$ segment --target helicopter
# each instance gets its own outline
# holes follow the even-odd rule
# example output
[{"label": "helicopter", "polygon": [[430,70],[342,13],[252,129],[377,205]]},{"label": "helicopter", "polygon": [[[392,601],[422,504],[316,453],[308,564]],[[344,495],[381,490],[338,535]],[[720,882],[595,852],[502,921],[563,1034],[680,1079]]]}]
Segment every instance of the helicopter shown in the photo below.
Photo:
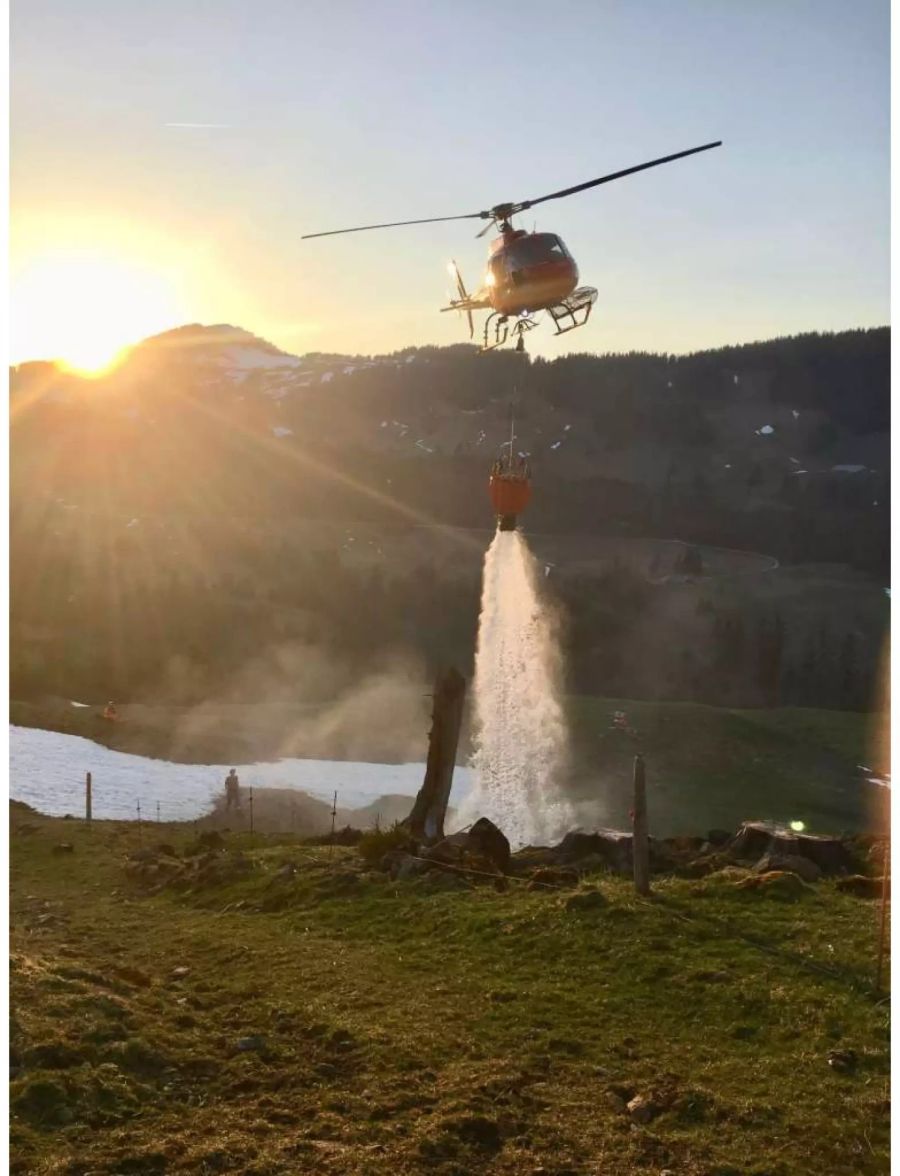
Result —
[{"label": "helicopter", "polygon": [[489,222],[477,235],[478,239],[495,226],[500,235],[490,243],[487,266],[482,285],[472,294],[468,293],[455,261],[448,267],[456,282],[458,296],[440,310],[461,312],[467,316],[470,338],[474,337],[473,311],[486,310],[490,312],[484,324],[481,351],[488,351],[505,344],[512,333],[518,351],[524,351],[524,335],[538,324],[534,316],[544,309],[554,322],[557,336],[586,324],[598,296],[595,287],[578,286],[579,272],[574,258],[558,235],[548,232],[530,232],[512,227],[512,218],[546,201],[562,198],[647,169],[723,145],[720,140],[637,165],[530,200],[498,204],[486,210],[467,214],[367,225],[302,235],[302,240],[370,230],[465,219],[481,219]]}]

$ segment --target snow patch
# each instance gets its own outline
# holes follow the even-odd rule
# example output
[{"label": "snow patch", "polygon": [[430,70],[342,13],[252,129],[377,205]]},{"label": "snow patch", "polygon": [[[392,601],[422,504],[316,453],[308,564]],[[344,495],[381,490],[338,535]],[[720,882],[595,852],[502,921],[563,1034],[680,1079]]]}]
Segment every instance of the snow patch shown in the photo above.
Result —
[{"label": "snow patch", "polygon": [[775,430],[771,425],[763,425],[760,429],[756,430],[756,434],[765,436],[772,435]]},{"label": "snow patch", "polygon": [[233,346],[224,348],[217,360],[220,365],[236,370],[235,375],[239,373],[249,374],[253,371],[263,369],[296,368],[302,366],[303,361],[297,357],[272,353],[257,347]]},{"label": "snow patch", "polygon": [[[49,815],[82,814],[84,803],[84,773],[93,772],[93,816],[99,819],[128,819],[136,816],[136,802],[140,799],[144,813],[150,813],[158,800],[163,820],[192,820],[208,812],[215,797],[222,794],[227,766],[172,763],[111,750],[82,737],[10,725],[10,795]],[[235,765],[242,786],[292,788],[330,801],[337,790],[340,807],[364,806],[385,794],[396,793],[415,797],[421,785],[425,764],[372,764],[323,760],[287,759],[276,762]],[[457,806],[471,788],[472,770],[456,765],[450,801]]]},{"label": "snow patch", "polygon": [[831,471],[834,472],[848,473],[853,474],[865,471],[866,467],[863,465],[842,464],[831,467]]}]

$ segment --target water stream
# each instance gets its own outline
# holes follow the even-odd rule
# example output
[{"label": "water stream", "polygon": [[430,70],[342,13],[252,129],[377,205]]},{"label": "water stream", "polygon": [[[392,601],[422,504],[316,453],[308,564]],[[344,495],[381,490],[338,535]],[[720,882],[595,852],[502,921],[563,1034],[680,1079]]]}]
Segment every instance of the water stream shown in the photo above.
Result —
[{"label": "water stream", "polygon": [[486,815],[504,831],[514,849],[526,844],[547,844],[574,826],[573,816],[561,790],[569,745],[562,701],[561,655],[555,614],[542,598],[535,562],[524,536],[518,531],[497,532],[485,557],[474,685],[474,784],[459,813],[460,826]]}]

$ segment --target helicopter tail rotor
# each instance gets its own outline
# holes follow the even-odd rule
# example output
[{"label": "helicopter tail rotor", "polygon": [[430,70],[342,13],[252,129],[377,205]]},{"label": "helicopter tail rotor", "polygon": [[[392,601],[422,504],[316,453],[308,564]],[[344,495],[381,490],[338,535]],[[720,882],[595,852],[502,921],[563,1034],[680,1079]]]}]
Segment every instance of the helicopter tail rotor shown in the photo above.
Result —
[{"label": "helicopter tail rotor", "polygon": [[[469,299],[469,295],[466,289],[458,267],[456,262],[453,259],[448,265],[448,270],[455,279],[457,289],[460,301],[466,303]],[[468,322],[470,340],[474,335],[474,323],[471,310],[467,308],[465,311]]]}]

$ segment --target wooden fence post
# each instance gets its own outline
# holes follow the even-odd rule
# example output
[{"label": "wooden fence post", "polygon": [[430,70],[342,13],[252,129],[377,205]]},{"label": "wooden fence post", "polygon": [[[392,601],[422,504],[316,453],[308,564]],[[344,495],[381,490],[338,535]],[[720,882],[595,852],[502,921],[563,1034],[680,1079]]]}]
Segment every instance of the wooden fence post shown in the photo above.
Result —
[{"label": "wooden fence post", "polygon": [[649,847],[646,796],[645,770],[643,757],[639,754],[634,757],[633,778],[633,839],[632,844],[634,881],[636,892],[644,897],[650,894],[649,871]]},{"label": "wooden fence post", "polygon": [[249,788],[249,830],[252,835],[254,831],[253,794],[252,784]]},{"label": "wooden fence post", "polygon": [[881,991],[881,981],[883,965],[886,924],[886,916],[889,887],[890,841],[890,833],[888,833],[885,845],[883,863],[883,872],[881,902],[878,954],[875,988],[876,993]]},{"label": "wooden fence post", "polygon": [[85,787],[85,820],[90,825],[92,821],[92,774],[89,770],[86,774]]}]

